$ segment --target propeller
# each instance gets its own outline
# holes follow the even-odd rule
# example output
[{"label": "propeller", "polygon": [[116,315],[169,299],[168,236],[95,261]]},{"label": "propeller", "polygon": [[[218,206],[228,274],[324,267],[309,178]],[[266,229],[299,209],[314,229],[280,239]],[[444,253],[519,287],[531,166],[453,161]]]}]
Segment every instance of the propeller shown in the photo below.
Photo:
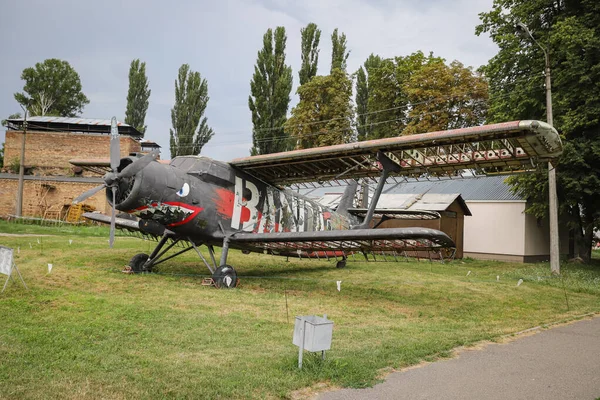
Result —
[{"label": "propeller", "polygon": [[118,172],[118,168],[120,164],[120,142],[116,117],[111,118],[110,160],[110,166],[112,171],[105,174],[103,178],[104,183],[83,193],[74,200],[72,204],[77,204],[85,200],[101,190],[107,188],[111,188],[112,194],[112,203],[111,224],[109,244],[111,248],[113,247],[115,232],[115,227],[116,211],[115,207],[117,190],[119,182],[123,179],[132,177],[143,169],[158,157],[158,151],[154,151],[143,156],[137,159],[127,166],[122,171]]}]

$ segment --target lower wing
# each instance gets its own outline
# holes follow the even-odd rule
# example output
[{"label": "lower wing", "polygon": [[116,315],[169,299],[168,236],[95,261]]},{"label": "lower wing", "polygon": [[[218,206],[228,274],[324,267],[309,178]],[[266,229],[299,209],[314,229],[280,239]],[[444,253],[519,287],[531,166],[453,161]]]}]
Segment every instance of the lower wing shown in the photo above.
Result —
[{"label": "lower wing", "polygon": [[304,257],[318,256],[320,252],[324,256],[333,255],[342,255],[354,252],[368,253],[375,252],[391,252],[400,253],[408,251],[439,251],[443,249],[454,249],[456,245],[448,235],[438,230],[423,228],[386,228],[384,229],[365,229],[304,232],[258,233],[236,233],[229,238],[232,247],[261,252],[266,252],[281,255]]}]

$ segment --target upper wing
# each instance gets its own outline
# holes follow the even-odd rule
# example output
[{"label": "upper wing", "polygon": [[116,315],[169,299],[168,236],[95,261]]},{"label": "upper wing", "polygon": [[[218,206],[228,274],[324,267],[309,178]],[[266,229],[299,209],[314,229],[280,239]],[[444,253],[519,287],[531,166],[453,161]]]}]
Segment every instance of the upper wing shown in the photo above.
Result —
[{"label": "upper wing", "polygon": [[493,168],[498,171],[531,170],[537,162],[554,158],[562,153],[562,145],[558,132],[551,126],[541,121],[515,121],[505,123],[403,136],[316,148],[300,150],[235,159],[230,164],[264,181],[281,186],[314,182],[322,183],[331,181],[379,176],[381,171],[375,155],[380,151],[402,167],[400,171],[390,175],[403,176],[417,176],[425,174],[447,175],[465,169]]}]

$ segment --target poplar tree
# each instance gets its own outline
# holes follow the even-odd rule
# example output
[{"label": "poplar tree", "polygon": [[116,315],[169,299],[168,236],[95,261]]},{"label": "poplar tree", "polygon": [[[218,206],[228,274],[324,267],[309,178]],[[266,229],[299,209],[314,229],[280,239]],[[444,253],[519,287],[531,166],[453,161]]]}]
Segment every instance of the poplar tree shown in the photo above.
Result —
[{"label": "poplar tree", "polygon": [[144,123],[149,103],[149,98],[151,91],[148,87],[148,81],[145,69],[146,65],[145,61],[140,63],[140,59],[136,59],[131,62],[129,73],[129,88],[127,98],[127,105],[125,115],[125,123],[130,125],[143,134],[145,133],[147,127]]},{"label": "poplar tree", "polygon": [[175,82],[175,106],[171,109],[172,129],[170,129],[170,145],[171,157],[187,155],[199,155],[204,145],[211,139],[214,134],[213,130],[207,125],[207,118],[203,116],[205,110],[209,99],[208,94],[208,87],[206,79],[202,79],[200,73],[191,71],[188,64],[184,64],[179,68],[178,78]]},{"label": "poplar tree", "polygon": [[318,48],[321,32],[314,23],[309,23],[306,27],[301,29],[301,59],[302,63],[299,75],[300,85],[305,84],[317,74],[317,69],[319,52]]},{"label": "poplar tree", "polygon": [[370,110],[368,106],[369,92],[369,76],[373,69],[378,68],[382,61],[381,57],[371,54],[364,63],[364,69],[362,65],[356,73],[357,80],[356,89],[356,104],[358,141],[368,140],[371,129],[368,125],[370,120]]},{"label": "poplar tree", "polygon": [[263,37],[263,47],[258,53],[254,74],[250,83],[251,93],[248,100],[249,107],[252,114],[253,130],[253,146],[251,150],[251,155],[266,154],[289,150],[289,138],[285,133],[283,127],[287,119],[287,114],[292,86],[292,68],[285,64],[285,56],[286,36],[284,27],[277,27],[274,32],[269,28]]},{"label": "poplar tree", "polygon": [[331,37],[332,43],[332,52],[331,73],[334,69],[338,68],[344,71],[346,70],[346,64],[349,54],[347,47],[346,36],[343,32],[341,35],[338,35],[338,29],[336,28],[333,33]]}]

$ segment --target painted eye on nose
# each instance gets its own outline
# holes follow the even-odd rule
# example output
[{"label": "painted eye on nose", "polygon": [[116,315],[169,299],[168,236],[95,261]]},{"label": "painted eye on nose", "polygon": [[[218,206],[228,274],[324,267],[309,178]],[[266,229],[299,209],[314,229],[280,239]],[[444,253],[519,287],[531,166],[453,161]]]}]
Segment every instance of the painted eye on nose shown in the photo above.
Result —
[{"label": "painted eye on nose", "polygon": [[185,197],[189,194],[190,190],[188,183],[184,183],[183,187],[178,191],[177,192],[176,194],[181,197]]}]

